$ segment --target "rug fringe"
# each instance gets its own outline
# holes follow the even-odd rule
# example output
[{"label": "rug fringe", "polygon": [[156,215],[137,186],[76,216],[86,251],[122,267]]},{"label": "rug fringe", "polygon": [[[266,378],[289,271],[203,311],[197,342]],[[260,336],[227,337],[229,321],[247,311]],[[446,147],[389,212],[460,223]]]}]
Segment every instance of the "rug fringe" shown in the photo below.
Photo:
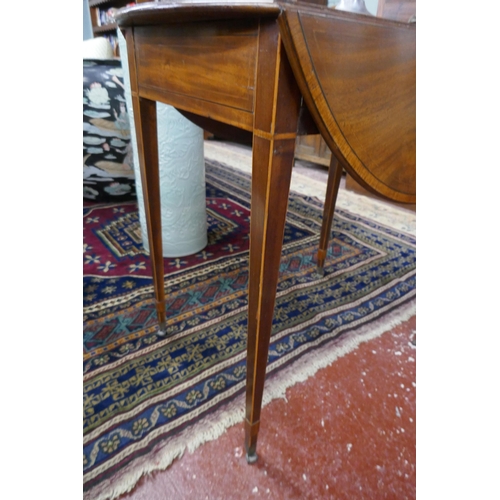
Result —
[{"label": "rug fringe", "polygon": [[416,298],[411,301],[384,315],[383,317],[361,326],[338,339],[330,342],[326,345],[302,356],[296,361],[267,380],[263,398],[263,407],[276,398],[286,399],[286,390],[298,383],[303,382],[315,375],[317,371],[331,365],[333,362],[356,349],[362,344],[378,337],[408,320],[416,314]]},{"label": "rug fringe", "polygon": [[[218,438],[226,432],[229,427],[243,422],[245,414],[244,403],[246,395],[242,394],[226,405],[215,411],[167,442],[159,444],[154,451],[138,459],[111,478],[104,481],[94,488],[84,493],[83,500],[112,500],[132,490],[143,476],[167,469],[175,459],[182,457],[186,450],[191,453],[204,443]],[[330,365],[339,358],[353,351],[362,344],[378,337],[411,318],[416,313],[416,298],[384,315],[380,318],[347,333],[340,338],[303,356],[289,366],[270,376],[266,381],[263,399],[263,407],[277,398],[286,399],[286,390],[298,383],[305,381],[319,370]]]}]

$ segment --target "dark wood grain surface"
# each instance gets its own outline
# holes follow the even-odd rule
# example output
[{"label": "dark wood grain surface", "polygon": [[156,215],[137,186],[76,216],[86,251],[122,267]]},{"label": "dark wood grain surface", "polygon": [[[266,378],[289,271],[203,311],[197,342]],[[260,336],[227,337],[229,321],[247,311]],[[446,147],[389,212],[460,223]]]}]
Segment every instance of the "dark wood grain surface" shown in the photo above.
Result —
[{"label": "dark wood grain surface", "polygon": [[415,203],[416,195],[416,47],[415,24],[405,24],[352,13],[290,5],[285,8],[279,18],[284,43],[304,99],[329,147],[347,171],[365,188],[391,200],[407,203]]}]

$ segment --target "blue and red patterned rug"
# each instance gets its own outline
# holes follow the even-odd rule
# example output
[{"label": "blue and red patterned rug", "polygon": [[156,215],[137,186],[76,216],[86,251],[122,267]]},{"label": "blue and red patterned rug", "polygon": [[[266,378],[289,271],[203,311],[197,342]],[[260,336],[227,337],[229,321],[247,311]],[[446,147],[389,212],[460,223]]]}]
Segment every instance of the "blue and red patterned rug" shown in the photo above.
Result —
[{"label": "blue and red patterned rug", "polygon": [[[131,489],[143,474],[164,468],[185,451],[219,435],[230,425],[243,420],[244,412],[245,365],[250,204],[248,175],[213,161],[206,162],[208,245],[203,251],[189,257],[164,259],[165,285],[167,300],[167,337],[156,336],[156,317],[148,256],[142,248],[138,210],[135,202],[116,204],[85,204],[84,209],[84,405],[84,498],[113,498]],[[316,259],[323,206],[319,200],[291,193],[280,270],[277,301],[269,355],[265,401],[275,397],[286,387],[310,373],[316,355],[321,354],[323,366],[340,355],[347,343],[356,344],[402,318],[400,311],[414,311],[416,288],[416,242],[415,237],[337,207],[324,278],[316,274]]]}]

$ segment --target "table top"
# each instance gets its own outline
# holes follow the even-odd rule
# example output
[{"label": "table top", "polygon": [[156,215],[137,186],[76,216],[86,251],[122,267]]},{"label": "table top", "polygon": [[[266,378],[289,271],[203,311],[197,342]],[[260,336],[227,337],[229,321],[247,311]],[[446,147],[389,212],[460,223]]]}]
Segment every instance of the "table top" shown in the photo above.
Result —
[{"label": "table top", "polygon": [[[321,3],[327,3],[328,0],[219,0],[162,0],[141,3],[130,7],[119,9],[115,16],[119,26],[150,25],[196,20],[239,18],[246,15],[267,16],[278,16],[282,10],[297,4],[302,9],[324,9],[340,11],[347,11],[356,15],[374,16],[367,10],[363,0],[342,0],[334,6],[328,7]],[[415,20],[415,0],[378,0],[376,17],[408,23]]]},{"label": "table top", "polygon": [[141,26],[171,24],[182,22],[233,19],[240,19],[246,17],[278,17],[282,9],[281,3],[274,0],[262,0],[256,1],[248,0],[240,1],[236,0],[228,1],[192,0],[166,0],[158,2],[147,2],[138,4],[134,6],[121,9],[114,15],[119,26]]}]

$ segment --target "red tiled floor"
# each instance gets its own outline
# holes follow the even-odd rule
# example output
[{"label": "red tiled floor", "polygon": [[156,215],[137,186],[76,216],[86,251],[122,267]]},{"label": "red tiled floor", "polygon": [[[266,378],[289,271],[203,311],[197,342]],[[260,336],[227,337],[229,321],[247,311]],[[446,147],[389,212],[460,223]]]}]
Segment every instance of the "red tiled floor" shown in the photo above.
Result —
[{"label": "red tiled floor", "polygon": [[133,491],[121,498],[129,500],[184,499],[232,500],[253,498],[274,499],[384,499],[393,500],[414,499],[416,495],[416,421],[416,350],[411,341],[416,328],[416,316],[412,319],[375,339],[365,343],[308,379],[287,390],[286,399],[275,400],[263,409],[258,444],[259,461],[254,465],[247,465],[242,447],[244,435],[243,424],[234,426],[218,439],[203,445],[191,454],[187,452],[166,470],[141,479]]}]

